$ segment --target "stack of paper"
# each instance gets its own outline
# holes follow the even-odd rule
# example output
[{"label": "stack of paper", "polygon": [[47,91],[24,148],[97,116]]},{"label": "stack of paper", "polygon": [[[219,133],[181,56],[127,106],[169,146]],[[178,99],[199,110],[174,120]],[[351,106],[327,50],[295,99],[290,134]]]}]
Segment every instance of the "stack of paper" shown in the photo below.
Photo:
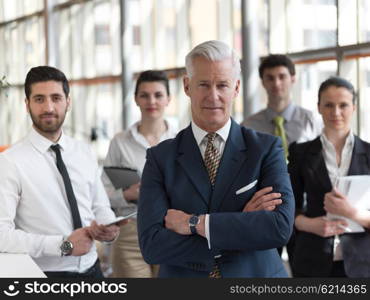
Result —
[{"label": "stack of paper", "polygon": [[[351,205],[361,210],[366,210],[370,209],[370,175],[356,175],[350,176],[340,177],[338,181],[337,186],[338,191],[346,196]],[[354,221],[345,217],[328,213],[327,214],[328,219],[342,219],[346,220],[348,224],[347,231],[350,232],[364,232],[364,229],[361,225]]]}]

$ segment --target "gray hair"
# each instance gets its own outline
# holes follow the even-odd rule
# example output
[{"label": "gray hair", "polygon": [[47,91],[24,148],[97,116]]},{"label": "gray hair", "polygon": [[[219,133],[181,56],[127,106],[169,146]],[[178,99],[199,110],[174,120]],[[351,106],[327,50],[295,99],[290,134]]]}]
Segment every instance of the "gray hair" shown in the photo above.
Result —
[{"label": "gray hair", "polygon": [[215,40],[211,40],[202,43],[193,48],[187,55],[185,59],[185,63],[187,75],[190,77],[193,75],[193,60],[197,57],[203,57],[213,62],[216,61],[220,61],[226,59],[231,59],[235,77],[237,79],[239,79],[241,70],[239,58],[233,49],[223,42]]}]

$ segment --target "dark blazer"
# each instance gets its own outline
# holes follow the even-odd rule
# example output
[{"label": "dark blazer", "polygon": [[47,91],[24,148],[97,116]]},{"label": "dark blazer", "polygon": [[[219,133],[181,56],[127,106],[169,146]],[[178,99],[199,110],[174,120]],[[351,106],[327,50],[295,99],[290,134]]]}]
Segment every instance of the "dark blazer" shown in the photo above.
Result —
[{"label": "dark blazer", "polygon": [[[294,203],[290,181],[280,140],[275,137],[244,128],[233,121],[217,174],[214,191],[211,186],[204,162],[190,126],[183,130],[173,139],[165,141],[147,151],[147,159],[142,178],[138,211],[138,223],[139,241],[144,259],[151,264],[160,264],[159,277],[207,277],[213,267],[215,255],[223,255],[219,260],[222,277],[283,277],[287,275],[281,260],[275,248],[285,245],[289,239],[293,227]],[[203,214],[210,213],[210,251],[206,239],[198,235],[180,235],[164,227],[164,218],[169,208],[181,210],[189,214]],[[282,193],[283,203],[274,211],[262,211],[243,213],[242,209],[256,191],[267,186],[273,186],[274,191]],[[237,190],[257,180],[257,184],[243,193],[236,195]]]},{"label": "dark blazer", "polygon": [[[289,149],[289,163],[288,168],[290,175],[296,203],[296,214],[303,214],[310,218],[326,215],[326,212],[323,207],[324,195],[332,190],[332,186],[322,153],[322,145],[319,137],[314,140],[300,144],[293,143]],[[323,238],[317,235],[305,232],[301,232],[295,229],[295,242],[293,254],[292,269],[294,276],[323,277],[329,276],[332,267],[333,259],[333,249],[334,237]],[[370,276],[370,234],[366,232],[364,233],[344,234],[340,237],[342,245],[345,270],[348,277],[366,277]],[[370,174],[370,144],[363,141],[356,136],[348,175],[361,175]],[[304,194],[306,194],[306,201],[304,201]]]}]

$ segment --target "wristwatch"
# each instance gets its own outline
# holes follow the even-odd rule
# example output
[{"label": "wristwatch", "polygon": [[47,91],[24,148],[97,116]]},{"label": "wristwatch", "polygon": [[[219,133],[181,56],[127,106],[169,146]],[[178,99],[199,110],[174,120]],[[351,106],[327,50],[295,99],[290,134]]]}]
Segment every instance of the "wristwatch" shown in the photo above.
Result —
[{"label": "wristwatch", "polygon": [[197,234],[196,225],[197,225],[201,222],[200,221],[199,215],[193,215],[195,214],[191,215],[190,219],[189,220],[189,227],[192,234]]},{"label": "wristwatch", "polygon": [[64,239],[60,247],[61,252],[61,256],[70,256],[72,254],[73,248],[73,243],[67,239]]}]

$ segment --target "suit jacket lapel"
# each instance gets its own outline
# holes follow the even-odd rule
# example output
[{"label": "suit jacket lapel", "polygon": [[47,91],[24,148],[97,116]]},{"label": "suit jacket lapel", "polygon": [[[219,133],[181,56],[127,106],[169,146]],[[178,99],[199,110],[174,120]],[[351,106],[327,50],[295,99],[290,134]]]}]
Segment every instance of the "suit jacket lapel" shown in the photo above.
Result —
[{"label": "suit jacket lapel", "polygon": [[348,175],[358,175],[369,174],[370,167],[369,164],[369,160],[367,152],[364,144],[356,135],[355,138],[354,145],[350,166],[348,171]]},{"label": "suit jacket lapel", "polygon": [[309,152],[308,161],[308,167],[314,171],[314,173],[315,177],[319,179],[319,181],[325,190],[331,190],[332,186],[328,173],[322,152],[322,143],[321,145],[320,137],[317,137],[312,143],[309,149],[308,154]]},{"label": "suit jacket lapel", "polygon": [[208,205],[211,195],[211,186],[208,174],[204,164],[203,158],[202,158],[199,147],[197,144],[192,131],[191,126],[190,126],[185,129],[181,142],[179,146],[179,155],[177,159],[180,164],[184,170],[189,180],[195,187],[202,197],[203,201]]},{"label": "suit jacket lapel", "polygon": [[227,193],[239,172],[247,156],[245,154],[246,147],[241,130],[241,127],[232,120],[231,128],[228,139],[227,139],[222,157],[218,170],[214,189],[210,205],[210,212],[214,212],[218,210],[226,194]]}]

